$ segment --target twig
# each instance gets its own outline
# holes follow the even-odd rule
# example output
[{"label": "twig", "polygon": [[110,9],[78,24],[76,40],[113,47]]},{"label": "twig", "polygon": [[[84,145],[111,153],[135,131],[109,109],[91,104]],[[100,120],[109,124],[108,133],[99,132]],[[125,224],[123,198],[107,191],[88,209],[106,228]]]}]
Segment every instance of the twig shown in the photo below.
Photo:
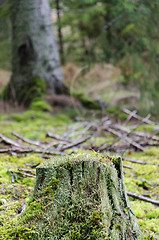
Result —
[{"label": "twig", "polygon": [[15,182],[14,179],[13,172],[11,171],[7,171],[10,173],[11,177],[11,182],[14,183]]},{"label": "twig", "polygon": [[127,195],[136,199],[142,200],[148,202],[150,202],[151,203],[159,206],[159,201],[151,199],[146,197],[140,196],[135,193],[127,192]]},{"label": "twig", "polygon": [[21,213],[23,213],[25,210],[27,206],[27,205],[26,201],[25,201],[21,209]]},{"label": "twig", "polygon": [[123,112],[129,115],[133,114],[132,115],[132,117],[138,120],[147,124],[150,124],[155,125],[155,122],[152,121],[148,119],[150,116],[149,114],[146,118],[143,118],[140,116],[135,113],[137,112],[131,112],[131,111],[127,109],[123,109]]},{"label": "twig", "polygon": [[35,168],[40,165],[40,163],[34,164],[34,165],[29,163],[25,163],[25,165],[31,167],[31,168]]},{"label": "twig", "polygon": [[46,146],[42,144],[38,141],[34,141],[23,137],[17,133],[16,132],[12,132],[12,135],[16,137],[22,141],[27,143],[33,145],[43,148],[47,147]]},{"label": "twig", "polygon": [[60,141],[68,143],[70,143],[72,142],[56,134],[48,132],[46,136],[52,138],[53,138]]},{"label": "twig", "polygon": [[8,138],[2,134],[0,134],[0,138],[3,139],[1,140],[7,144],[17,147],[21,147],[22,146],[18,143],[14,141],[9,138]]},{"label": "twig", "polygon": [[113,126],[113,128],[120,130],[128,134],[128,135],[133,134],[131,135],[136,135],[136,136],[145,138],[150,139],[155,141],[159,141],[159,137],[152,135],[148,133],[138,132],[132,131],[124,127],[118,125],[114,125],[116,126]]},{"label": "twig", "polygon": [[27,169],[19,168],[18,167],[18,171],[27,172],[36,172],[36,170]]},{"label": "twig", "polygon": [[[124,121],[124,125],[126,125],[136,113],[138,111],[134,110],[133,112],[130,112],[125,122]],[[128,114],[128,113],[127,112],[127,114]]]},{"label": "twig", "polygon": [[133,159],[127,158],[123,158],[124,161],[128,161],[134,163],[145,165],[154,165],[154,164],[141,161]]},{"label": "twig", "polygon": [[118,132],[113,129],[109,128],[105,128],[103,129],[111,133],[116,136],[117,136],[121,139],[127,140],[126,141],[130,144],[141,151],[142,151],[146,150],[139,144],[126,136],[124,136]]},{"label": "twig", "polygon": [[125,168],[130,169],[135,169],[131,166],[125,165],[122,166]]},{"label": "twig", "polygon": [[45,151],[41,149],[27,149],[23,148],[25,149],[15,148],[10,148],[6,149],[0,149],[0,153],[9,153],[13,152],[20,153],[42,153],[42,154],[44,153],[50,155],[58,155],[62,154],[60,152],[52,151]]},{"label": "twig", "polygon": [[92,137],[89,137],[91,136],[88,137],[83,139],[76,142],[70,144],[61,148],[60,151],[63,151],[71,148],[79,145],[85,142]]},{"label": "twig", "polygon": [[26,173],[22,172],[20,172],[12,171],[12,173],[23,175],[29,177],[37,178],[36,177],[36,175]]}]

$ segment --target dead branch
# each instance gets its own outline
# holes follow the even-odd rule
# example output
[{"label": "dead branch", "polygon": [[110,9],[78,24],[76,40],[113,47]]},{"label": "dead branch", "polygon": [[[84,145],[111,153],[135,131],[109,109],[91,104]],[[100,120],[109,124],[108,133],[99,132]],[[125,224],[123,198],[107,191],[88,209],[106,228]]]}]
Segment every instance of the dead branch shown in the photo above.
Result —
[{"label": "dead branch", "polygon": [[33,140],[22,137],[22,136],[15,132],[12,132],[12,135],[16,137],[22,141],[27,143],[33,145],[43,148],[47,147],[46,146],[42,144],[38,141],[33,141]]},{"label": "dead branch", "polygon": [[83,139],[76,142],[70,144],[61,148],[60,151],[64,151],[71,148],[79,145],[85,142],[92,137],[89,137],[91,136],[87,137]]},{"label": "dead branch", "polygon": [[31,174],[23,172],[19,172],[13,171],[11,172],[13,173],[26,176],[27,177],[31,177],[36,178],[36,175]]},{"label": "dead branch", "polygon": [[135,118],[135,119],[147,124],[150,124],[155,125],[155,122],[154,122],[150,120],[149,119],[150,115],[149,115],[145,118],[143,118],[137,114],[135,113],[137,112],[133,112],[127,109],[123,109],[123,112],[129,115],[131,115],[131,117]]},{"label": "dead branch", "polygon": [[129,197],[133,197],[133,198],[148,202],[150,202],[151,203],[159,206],[159,201],[151,199],[146,197],[140,196],[135,193],[127,192],[127,194]]},{"label": "dead branch", "polygon": [[129,129],[119,125],[115,125],[110,127],[123,131],[122,132],[128,133],[126,134],[131,135],[135,135],[142,138],[150,139],[155,141],[159,141],[159,137],[149,134],[150,133],[137,132],[129,130]]},{"label": "dead branch", "polygon": [[30,167],[31,168],[35,168],[41,164],[39,163],[35,164],[25,163],[25,165]]},{"label": "dead branch", "polygon": [[13,152],[19,153],[23,154],[21,153],[39,153],[51,155],[58,155],[62,154],[60,152],[52,151],[47,151],[49,150],[44,151],[43,149],[31,149],[21,148],[23,149],[17,148],[9,148],[7,149],[0,149],[0,153],[7,153],[9,154]]},{"label": "dead branch", "polygon": [[13,172],[11,171],[7,171],[10,173],[11,177],[11,182],[14,183],[15,182],[14,179]]},{"label": "dead branch", "polygon": [[72,142],[56,134],[48,132],[46,136],[52,138],[56,139],[56,140],[68,143],[70,143]]},{"label": "dead branch", "polygon": [[0,137],[4,143],[5,141],[5,143],[16,147],[20,147],[22,146],[18,143],[14,141],[0,133]]},{"label": "dead branch", "polygon": [[141,161],[133,159],[127,158],[123,158],[123,161],[128,161],[134,163],[145,165],[154,165],[154,164]]},{"label": "dead branch", "polygon": [[139,144],[126,136],[121,134],[121,133],[118,132],[113,129],[109,128],[104,128],[104,129],[114,135],[119,137],[119,138],[124,140],[128,142],[129,144],[138,149],[141,151],[142,151],[146,150]]},{"label": "dead branch", "polygon": [[[125,122],[124,121],[124,125],[126,125],[136,113],[138,111],[135,110],[131,112],[130,112]],[[127,112],[127,114],[128,114],[128,113]]]},{"label": "dead branch", "polygon": [[36,170],[28,169],[18,168],[18,171],[27,172],[32,172],[30,173],[35,172],[36,172]]},{"label": "dead branch", "polygon": [[130,169],[135,169],[131,166],[125,165],[122,166],[125,168]]}]

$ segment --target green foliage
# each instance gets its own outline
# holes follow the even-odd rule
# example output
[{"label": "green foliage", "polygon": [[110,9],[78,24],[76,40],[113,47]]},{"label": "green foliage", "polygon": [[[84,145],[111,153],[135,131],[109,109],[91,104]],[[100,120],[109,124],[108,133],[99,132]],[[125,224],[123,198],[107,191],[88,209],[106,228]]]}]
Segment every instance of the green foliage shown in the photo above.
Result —
[{"label": "green foliage", "polygon": [[30,108],[36,111],[51,111],[51,109],[52,109],[50,105],[45,102],[45,101],[40,98],[35,98],[32,102],[30,106]]},{"label": "green foliage", "polygon": [[71,95],[77,98],[82,104],[82,105],[88,109],[100,109],[100,107],[99,103],[85,95],[84,93],[78,92],[74,92],[72,93],[71,94]]},{"label": "green foliage", "polygon": [[158,61],[159,49],[158,40],[159,34],[158,29],[159,1],[143,1],[116,0],[110,1],[86,0],[78,1],[62,0],[60,3],[60,8],[64,11],[61,15],[60,27],[67,30],[63,40],[64,44],[66,43],[65,54],[67,57],[66,61],[77,61],[83,64],[89,64],[93,62],[112,62],[121,68],[123,76],[123,85],[135,85],[140,91],[140,101],[139,108],[144,112],[151,112],[155,114],[159,112],[157,101],[158,101],[158,81],[159,77],[158,66]]}]

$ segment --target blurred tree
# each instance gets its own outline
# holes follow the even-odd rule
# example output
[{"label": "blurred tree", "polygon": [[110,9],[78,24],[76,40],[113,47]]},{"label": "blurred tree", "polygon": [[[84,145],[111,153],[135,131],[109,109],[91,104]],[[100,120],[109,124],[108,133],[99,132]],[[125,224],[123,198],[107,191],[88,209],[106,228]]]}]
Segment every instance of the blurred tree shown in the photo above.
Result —
[{"label": "blurred tree", "polygon": [[63,77],[56,43],[54,38],[53,29],[50,12],[50,8],[48,0],[33,0],[10,0],[11,17],[12,27],[12,76],[9,84],[6,88],[4,94],[5,98],[12,99],[20,103],[27,105],[33,98],[38,97],[46,90],[50,93],[56,93],[61,92],[64,88],[63,81]]}]

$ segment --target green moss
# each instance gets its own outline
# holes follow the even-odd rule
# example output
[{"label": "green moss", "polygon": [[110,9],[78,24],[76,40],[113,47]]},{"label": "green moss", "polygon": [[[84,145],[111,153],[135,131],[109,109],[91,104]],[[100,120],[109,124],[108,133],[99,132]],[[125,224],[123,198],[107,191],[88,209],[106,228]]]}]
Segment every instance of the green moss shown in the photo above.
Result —
[{"label": "green moss", "polygon": [[33,78],[29,81],[25,83],[24,82],[23,88],[23,92],[24,96],[22,100],[23,100],[23,104],[27,105],[35,99],[41,97],[42,97],[42,96],[46,91],[46,85],[45,81],[38,76],[37,76]]},{"label": "green moss", "polygon": [[158,234],[159,232],[159,219],[153,219],[149,220],[145,219],[145,220],[140,219],[139,222],[141,229],[144,230],[144,231],[147,235],[149,232],[153,232]]},{"label": "green moss", "polygon": [[74,92],[70,94],[75,97],[81,102],[83,106],[89,109],[100,109],[100,107],[99,103],[85,95],[84,93],[78,92]]},{"label": "green moss", "polygon": [[51,111],[52,110],[51,106],[41,99],[37,98],[33,100],[30,106],[30,108],[36,111]]},{"label": "green moss", "polygon": [[119,120],[120,118],[120,121],[125,121],[127,118],[127,114],[123,113],[121,107],[119,106],[115,107],[109,107],[106,109],[106,113],[110,115]]},{"label": "green moss", "polygon": [[[6,85],[1,94],[2,98],[7,101],[14,100],[14,101],[16,100],[20,105],[25,105],[27,106],[35,99],[43,96],[46,91],[46,84],[44,80],[37,76],[31,79],[27,79],[27,81],[23,81],[25,80],[21,77],[19,77],[18,81],[23,84],[19,84],[19,87],[17,87],[17,80],[11,79],[11,83],[10,81],[8,85]],[[12,96],[12,85],[14,86],[16,83],[15,90],[16,92],[16,99],[14,99],[15,97],[15,96]],[[11,77],[14,78],[14,76]]]}]

